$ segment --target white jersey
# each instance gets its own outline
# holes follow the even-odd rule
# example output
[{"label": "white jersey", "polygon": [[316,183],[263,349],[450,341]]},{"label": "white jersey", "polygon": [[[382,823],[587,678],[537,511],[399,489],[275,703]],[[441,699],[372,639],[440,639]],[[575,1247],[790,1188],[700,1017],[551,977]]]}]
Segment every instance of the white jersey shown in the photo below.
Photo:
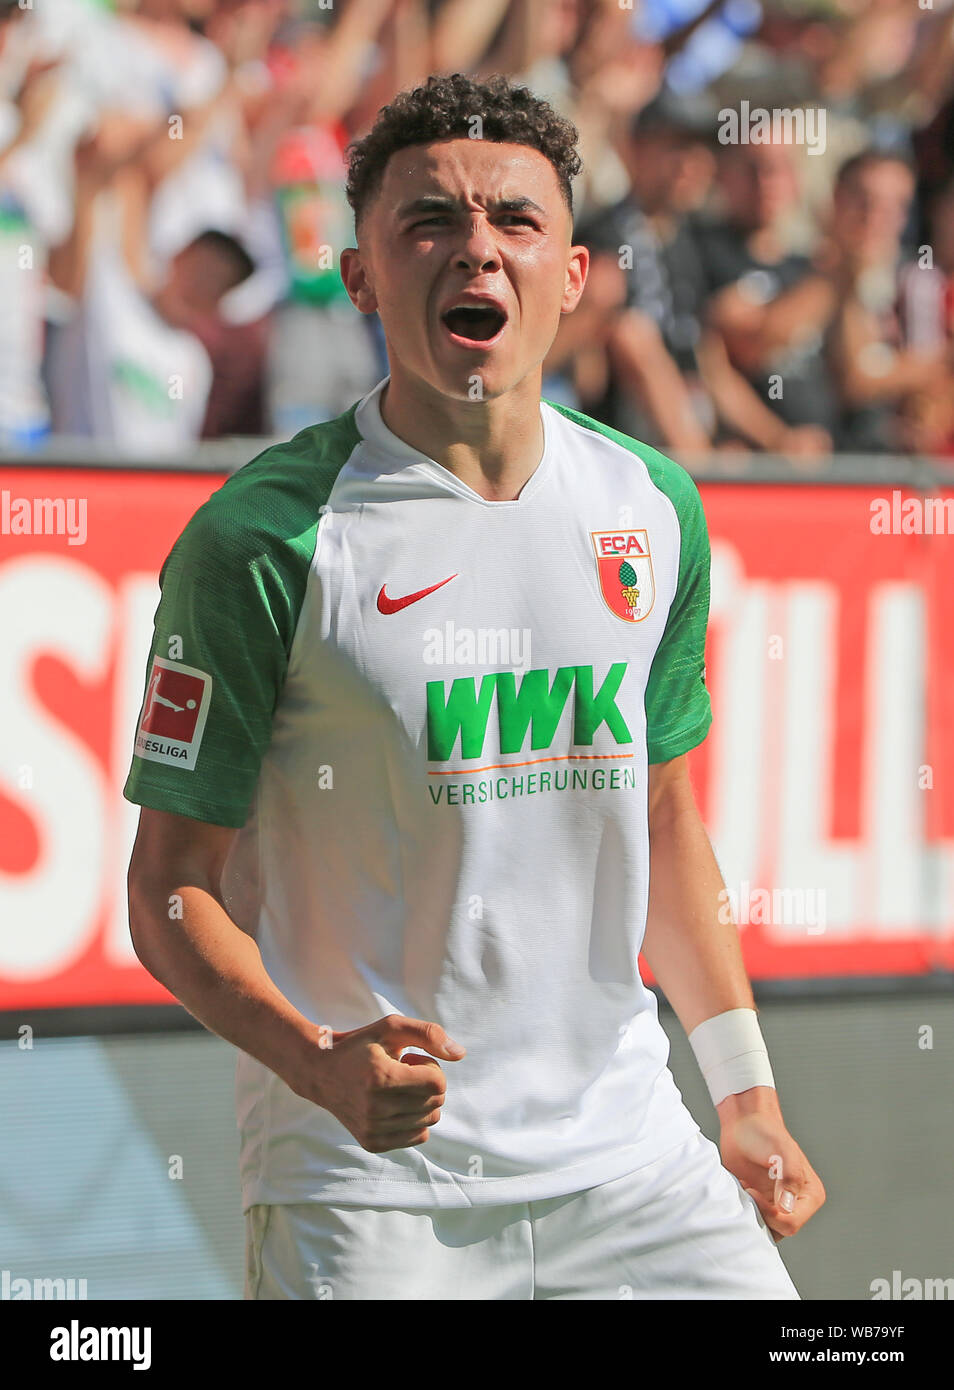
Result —
[{"label": "white jersey", "polygon": [[546,443],[540,463],[515,501],[490,502],[386,428],[378,406],[385,381],[343,415],[270,448],[231,477],[192,518],[165,562],[144,703],[125,795],[136,803],[238,828],[221,886],[231,916],[255,936],[273,982],[314,1024],[349,1031],[393,1012],[439,1023],[468,1053],[445,1067],[448,1094],[426,1144],[370,1155],[330,1113],[302,1099],[264,1065],[240,1053],[237,1086],[244,1205],[308,1201],[414,1208],[530,1201],[582,1190],[647,1165],[697,1131],[668,1071],[668,1042],[637,967],[648,903],[647,765],[677,756],[703,740],[712,717],[703,677],[710,557],[702,505],[689,475],[660,454],[573,411],[540,403]]}]

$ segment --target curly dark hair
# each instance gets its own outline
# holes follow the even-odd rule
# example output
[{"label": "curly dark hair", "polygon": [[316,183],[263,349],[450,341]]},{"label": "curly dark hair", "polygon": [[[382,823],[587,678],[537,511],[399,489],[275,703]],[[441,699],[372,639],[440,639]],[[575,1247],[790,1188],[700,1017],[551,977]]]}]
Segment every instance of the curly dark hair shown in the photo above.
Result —
[{"label": "curly dark hair", "polygon": [[424,85],[398,94],[391,103],[380,110],[370,133],[348,147],[349,169],[346,193],[358,224],[380,184],[387,161],[400,149],[441,140],[472,136],[474,117],[480,117],[482,139],[530,146],[544,155],[555,169],[566,205],[572,214],[572,180],[581,170],[582,162],[575,148],[579,136],[574,124],[559,116],[547,102],[533,95],[527,87],[512,85],[504,75],[493,75],[482,83],[459,73],[429,77]]}]

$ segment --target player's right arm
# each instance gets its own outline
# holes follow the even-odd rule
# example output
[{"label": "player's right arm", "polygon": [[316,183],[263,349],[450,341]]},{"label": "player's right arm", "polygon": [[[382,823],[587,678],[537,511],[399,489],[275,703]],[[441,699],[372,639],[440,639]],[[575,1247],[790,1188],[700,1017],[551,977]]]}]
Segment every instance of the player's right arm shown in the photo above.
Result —
[{"label": "player's right arm", "polygon": [[425,1143],[430,1126],[438,1122],[447,1084],[439,1064],[416,1053],[399,1062],[400,1049],[414,1045],[446,1061],[462,1056],[438,1024],[392,1015],[348,1032],[329,1032],[308,1020],[281,992],[267,974],[256,942],[230,918],[220,894],[221,871],[236,830],[172,813],[143,807],[128,874],[129,918],[133,943],[140,961],[200,1022],[274,1071],[296,1094],[330,1111],[367,1152],[377,1153]]},{"label": "player's right arm", "polygon": [[[371,1153],[422,1143],[439,1116],[446,1080],[436,1059],[457,1060],[449,1040],[437,1023],[392,1015],[340,1033],[301,1013],[281,992],[266,970],[255,938],[232,919],[222,893],[222,874],[236,831],[247,823],[283,688],[317,534],[317,490],[352,444],[347,425],[340,440],[323,441],[333,458],[325,470],[317,463],[309,469],[276,448],[233,476],[190,520],[161,568],[159,602],[138,730],[124,795],[143,809],[128,873],[129,914],[133,944],[142,963],[206,1027],[268,1067],[299,1096],[327,1110]],[[399,1057],[410,1046],[432,1054]]]}]

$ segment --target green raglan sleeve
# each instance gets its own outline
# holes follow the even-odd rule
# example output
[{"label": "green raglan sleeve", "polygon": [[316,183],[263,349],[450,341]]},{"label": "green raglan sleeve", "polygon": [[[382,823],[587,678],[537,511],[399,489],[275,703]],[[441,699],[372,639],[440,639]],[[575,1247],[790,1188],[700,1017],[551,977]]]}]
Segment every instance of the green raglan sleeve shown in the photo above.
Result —
[{"label": "green raglan sleeve", "polygon": [[190,519],[161,568],[159,601],[130,770],[123,795],[132,802],[233,828],[245,823],[271,733],[273,717],[284,682],[307,575],[307,563],[260,520],[252,507],[229,499],[227,483]]},{"label": "green raglan sleeve", "polygon": [[646,694],[648,763],[660,763],[680,755],[702,742],[712,722],[710,698],[705,683],[705,646],[710,594],[710,546],[705,516],[699,492],[689,474],[672,462],[657,454],[654,460],[646,459],[655,482],[667,493],[675,509],[680,529],[680,556],[677,586],[667,623],[652,663]]}]

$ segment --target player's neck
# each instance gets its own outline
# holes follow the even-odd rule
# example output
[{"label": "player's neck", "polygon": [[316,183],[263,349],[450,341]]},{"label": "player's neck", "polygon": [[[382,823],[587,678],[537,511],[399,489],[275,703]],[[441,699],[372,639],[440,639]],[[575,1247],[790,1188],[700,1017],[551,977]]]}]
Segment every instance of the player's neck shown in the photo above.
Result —
[{"label": "player's neck", "polygon": [[540,371],[532,373],[509,392],[488,401],[462,401],[446,397],[424,383],[393,372],[380,402],[382,420],[393,434],[444,467],[482,497],[492,501],[515,500],[543,458],[544,435],[540,411]]}]

